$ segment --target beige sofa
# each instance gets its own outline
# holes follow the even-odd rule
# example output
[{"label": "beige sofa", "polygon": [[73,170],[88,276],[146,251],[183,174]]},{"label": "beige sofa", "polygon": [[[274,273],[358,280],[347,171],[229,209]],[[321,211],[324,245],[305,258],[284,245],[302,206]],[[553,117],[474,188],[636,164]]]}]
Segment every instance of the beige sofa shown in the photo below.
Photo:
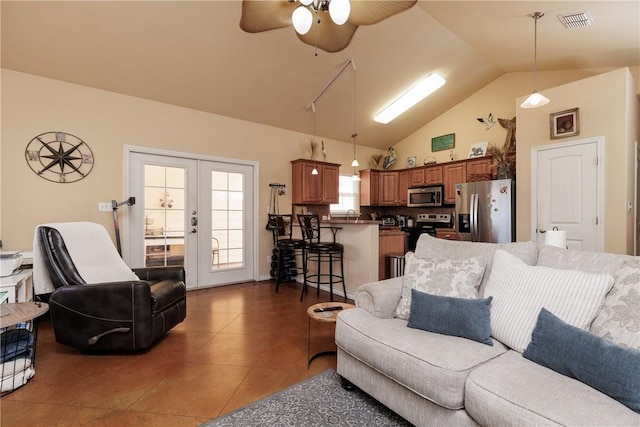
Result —
[{"label": "beige sofa", "polygon": [[[611,425],[640,426],[640,414],[588,385],[526,359],[518,352],[493,337],[493,346],[468,339],[407,327],[407,321],[394,317],[401,298],[404,277],[362,285],[355,294],[357,308],[340,313],[336,326],[336,342],[338,349],[337,371],[341,376],[378,400],[413,424],[419,426],[470,425],[496,426],[551,425]],[[478,289],[479,297],[483,296],[488,284],[496,250],[501,249],[522,260],[527,266],[540,265],[555,269],[610,273],[613,279],[624,266],[639,275],[625,277],[627,281],[640,278],[640,258],[613,254],[580,252],[549,247],[537,248],[533,242],[501,244],[474,243],[441,240],[422,234],[414,255],[423,259],[467,259],[476,256],[484,261],[485,269]],[[597,315],[603,317],[617,285],[617,281]],[[597,327],[595,319],[590,331],[605,337],[612,333]],[[635,318],[640,307],[635,305]],[[631,329],[632,336],[640,333]]]}]

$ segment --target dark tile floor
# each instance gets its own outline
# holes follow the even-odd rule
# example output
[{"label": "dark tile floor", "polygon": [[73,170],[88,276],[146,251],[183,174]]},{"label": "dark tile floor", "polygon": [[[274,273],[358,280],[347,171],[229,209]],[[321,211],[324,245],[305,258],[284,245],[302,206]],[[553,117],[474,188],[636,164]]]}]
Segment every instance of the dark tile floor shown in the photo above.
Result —
[{"label": "dark tile floor", "polygon": [[[300,303],[299,296],[301,285],[293,283],[282,285],[277,295],[273,281],[262,281],[192,291],[187,294],[187,318],[146,353],[121,355],[87,355],[56,343],[50,323],[46,321],[40,322],[36,358],[36,375],[29,383],[0,399],[0,423],[3,427],[32,426],[195,426],[285,388],[336,365],[336,359],[333,355],[316,358],[307,369],[308,317],[305,310],[312,304],[329,300],[327,293],[321,292],[318,298],[314,289]],[[334,324],[311,322],[312,353],[333,347]]]}]

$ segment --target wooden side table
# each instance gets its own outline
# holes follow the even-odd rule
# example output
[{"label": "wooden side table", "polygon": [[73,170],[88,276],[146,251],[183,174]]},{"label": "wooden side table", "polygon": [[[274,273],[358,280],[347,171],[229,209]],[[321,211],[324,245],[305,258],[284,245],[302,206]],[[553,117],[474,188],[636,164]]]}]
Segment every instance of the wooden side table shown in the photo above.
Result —
[{"label": "wooden side table", "polygon": [[48,304],[37,302],[21,302],[0,304],[0,387],[1,395],[5,395],[26,384],[35,374],[35,358],[38,324],[36,318],[47,312]]},{"label": "wooden side table", "polygon": [[[311,306],[306,310],[309,317],[308,324],[308,367],[315,358],[325,355],[336,354],[336,350],[322,351],[311,356],[311,320],[327,323],[336,323],[338,314],[346,309],[354,308],[356,305],[340,302],[325,302],[321,303],[318,303]],[[315,310],[320,308],[337,307],[342,307],[342,310],[316,312]]]}]

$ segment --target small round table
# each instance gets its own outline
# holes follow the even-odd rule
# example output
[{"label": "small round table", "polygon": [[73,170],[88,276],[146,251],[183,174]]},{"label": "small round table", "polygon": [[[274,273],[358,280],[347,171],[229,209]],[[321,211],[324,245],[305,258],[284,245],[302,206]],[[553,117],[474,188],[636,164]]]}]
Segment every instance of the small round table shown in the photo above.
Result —
[{"label": "small round table", "polygon": [[[336,323],[338,314],[346,309],[354,308],[356,306],[350,303],[336,302],[325,302],[321,303],[318,303],[311,306],[306,310],[309,318],[308,325],[308,368],[314,359],[320,356],[332,354],[337,354],[336,350],[324,351],[317,353],[312,356],[310,355],[311,351],[311,320],[326,323]],[[327,308],[330,307],[342,307],[341,310],[318,312],[314,310],[321,308]]]}]

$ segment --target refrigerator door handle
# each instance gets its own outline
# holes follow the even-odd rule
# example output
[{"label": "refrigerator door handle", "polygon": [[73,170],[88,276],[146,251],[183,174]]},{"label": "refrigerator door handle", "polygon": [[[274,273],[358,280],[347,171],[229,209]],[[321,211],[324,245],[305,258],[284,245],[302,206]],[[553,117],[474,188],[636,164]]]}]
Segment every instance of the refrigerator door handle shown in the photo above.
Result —
[{"label": "refrigerator door handle", "polygon": [[477,194],[473,193],[475,194],[471,194],[470,205],[470,221],[471,241],[475,242],[478,238],[478,231],[477,227],[478,227],[477,221],[478,219],[477,215],[478,215],[477,211],[478,207]]}]

